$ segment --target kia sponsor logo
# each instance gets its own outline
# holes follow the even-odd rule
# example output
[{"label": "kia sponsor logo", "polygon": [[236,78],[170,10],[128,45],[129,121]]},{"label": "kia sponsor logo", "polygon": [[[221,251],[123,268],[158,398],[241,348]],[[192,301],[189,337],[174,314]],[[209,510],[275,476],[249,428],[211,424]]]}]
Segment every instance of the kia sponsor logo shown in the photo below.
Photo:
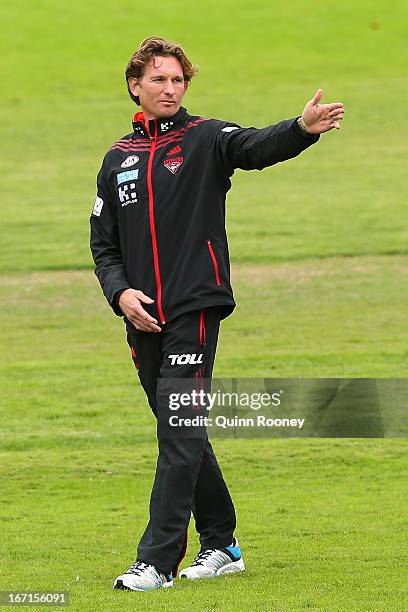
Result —
[{"label": "kia sponsor logo", "polygon": [[128,156],[121,165],[122,168],[125,168],[130,167],[134,165],[139,161],[139,157],[137,156]]}]

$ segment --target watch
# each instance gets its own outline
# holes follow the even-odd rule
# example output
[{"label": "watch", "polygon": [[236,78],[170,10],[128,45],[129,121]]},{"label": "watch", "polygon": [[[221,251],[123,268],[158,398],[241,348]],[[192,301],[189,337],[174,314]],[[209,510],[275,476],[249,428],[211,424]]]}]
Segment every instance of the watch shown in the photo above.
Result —
[{"label": "watch", "polygon": [[304,122],[302,118],[302,116],[301,116],[297,119],[297,123],[303,134],[308,135],[313,135],[312,133],[307,130]]}]

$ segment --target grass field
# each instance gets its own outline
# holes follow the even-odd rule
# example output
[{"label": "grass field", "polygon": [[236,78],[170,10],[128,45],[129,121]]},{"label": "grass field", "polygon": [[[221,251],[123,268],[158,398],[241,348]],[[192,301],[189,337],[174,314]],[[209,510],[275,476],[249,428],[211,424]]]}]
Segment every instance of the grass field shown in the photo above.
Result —
[{"label": "grass field", "polygon": [[[397,611],[408,610],[406,534],[407,442],[400,439],[362,440],[216,440],[214,444],[237,507],[240,537],[248,570],[242,575],[195,584],[176,583],[174,589],[145,594],[112,591],[112,580],[133,561],[136,544],[145,523],[156,454],[154,424],[135,375],[120,320],[112,315],[93,276],[88,244],[88,219],[95,195],[95,176],[106,148],[129,130],[133,107],[124,89],[123,67],[141,38],[156,33],[181,41],[201,69],[184,101],[190,112],[233,120],[243,125],[260,126],[299,114],[305,102],[322,86],[326,101],[344,101],[347,112],[341,132],[324,135],[319,143],[297,159],[259,173],[237,172],[228,203],[228,222],[237,310],[222,326],[215,377],[406,377],[408,368],[407,293],[408,218],[406,204],[408,11],[403,1],[343,2],[339,7],[321,2],[216,1],[163,3],[141,8],[128,0],[59,3],[43,0],[30,4],[16,0],[0,6],[2,87],[1,124],[2,240],[0,246],[1,553],[0,590],[69,590],[72,611],[154,610]],[[197,552],[192,524],[187,561]]]}]

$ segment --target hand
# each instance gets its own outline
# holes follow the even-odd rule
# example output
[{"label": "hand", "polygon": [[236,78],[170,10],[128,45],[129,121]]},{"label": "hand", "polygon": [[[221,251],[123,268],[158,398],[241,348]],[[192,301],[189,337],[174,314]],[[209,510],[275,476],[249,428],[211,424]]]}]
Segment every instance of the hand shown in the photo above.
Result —
[{"label": "hand", "polygon": [[126,289],[121,294],[119,298],[119,306],[126,317],[135,327],[136,329],[148,332],[162,332],[161,328],[157,324],[157,320],[150,316],[144,309],[140,303],[151,304],[155,301],[147,296],[140,290]]},{"label": "hand", "polygon": [[323,95],[322,89],[318,89],[313,99],[308,102],[305,107],[302,114],[302,120],[307,131],[312,134],[319,134],[334,129],[340,129],[339,121],[343,119],[344,113],[344,108],[343,103],[318,104],[320,101]]}]

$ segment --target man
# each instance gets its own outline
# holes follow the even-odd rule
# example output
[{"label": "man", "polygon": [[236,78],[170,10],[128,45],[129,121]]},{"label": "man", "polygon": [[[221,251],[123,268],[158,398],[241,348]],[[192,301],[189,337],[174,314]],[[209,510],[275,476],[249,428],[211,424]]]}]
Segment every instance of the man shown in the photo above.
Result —
[{"label": "man", "polygon": [[207,437],[176,437],[162,433],[169,403],[162,384],[171,379],[203,380],[211,378],[220,322],[233,311],[235,304],[230,283],[229,257],[225,228],[225,198],[235,169],[260,169],[296,156],[319,139],[319,133],[339,128],[344,112],[342,103],[320,104],[321,90],[306,105],[301,116],[261,129],[244,129],[236,124],[189,115],[180,103],[196,70],[180,46],[153,36],[143,41],[128,63],[126,76],[129,95],[143,110],[134,116],[132,133],[119,140],[106,155],[98,176],[98,191],[91,218],[91,247],[96,267],[95,271],[107,299],[116,314],[124,317],[132,357],[152,410],[157,419],[159,455],[150,503],[150,519],[138,547],[137,559],[130,569],[116,579],[114,587],[141,591],[171,586],[185,552],[188,524],[192,511],[200,538],[201,548],[193,564],[179,573],[182,578],[194,579],[241,571],[244,566],[238,542],[234,535],[236,520],[232,500]]}]

